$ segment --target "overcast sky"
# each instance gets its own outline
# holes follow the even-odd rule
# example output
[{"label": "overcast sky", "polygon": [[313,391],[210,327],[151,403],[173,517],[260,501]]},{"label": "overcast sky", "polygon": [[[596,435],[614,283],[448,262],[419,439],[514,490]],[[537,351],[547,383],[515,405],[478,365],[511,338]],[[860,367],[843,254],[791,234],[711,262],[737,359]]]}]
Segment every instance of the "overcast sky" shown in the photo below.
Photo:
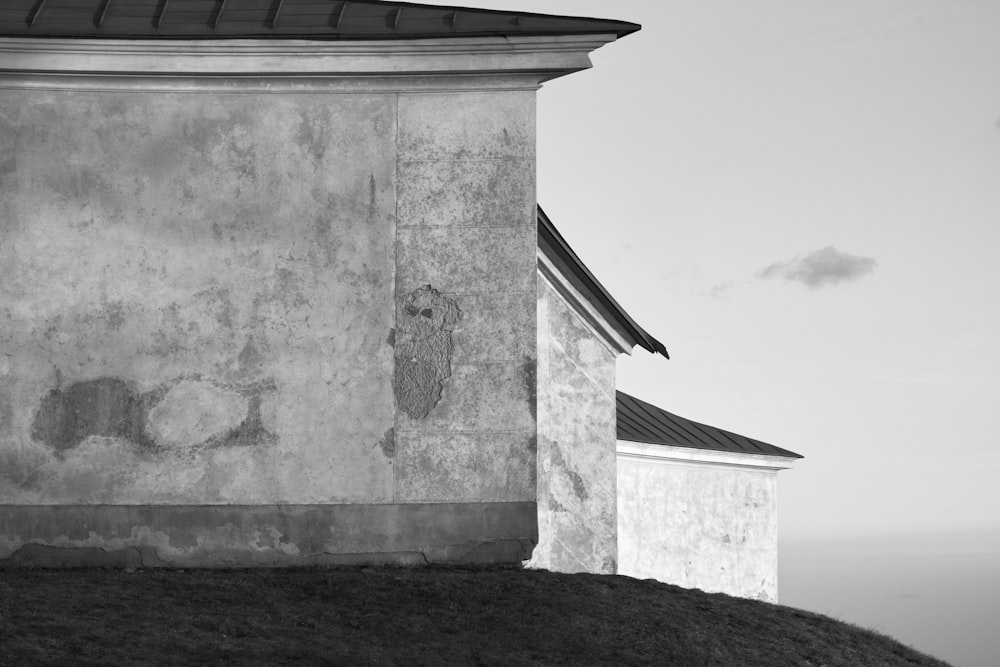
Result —
[{"label": "overcast sky", "polygon": [[1000,8],[996,0],[691,0],[687,1],[491,0],[462,3],[470,6],[621,19],[643,24],[643,30],[595,52],[593,69],[547,83],[538,95],[538,182],[540,203],[581,258],[634,318],[669,348],[670,362],[638,350],[618,363],[618,387],[673,412],[797,451],[807,458],[779,477],[781,542],[908,533],[1000,537]]}]

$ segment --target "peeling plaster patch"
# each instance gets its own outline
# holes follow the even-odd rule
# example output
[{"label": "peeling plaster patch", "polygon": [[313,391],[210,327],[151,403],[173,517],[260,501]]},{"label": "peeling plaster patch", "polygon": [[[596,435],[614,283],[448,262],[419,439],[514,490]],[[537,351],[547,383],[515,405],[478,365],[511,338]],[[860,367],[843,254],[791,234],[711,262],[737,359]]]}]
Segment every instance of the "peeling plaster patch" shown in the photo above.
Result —
[{"label": "peeling plaster patch", "polygon": [[377,444],[382,450],[383,454],[390,460],[394,457],[395,449],[394,428],[390,427],[384,434]]},{"label": "peeling plaster patch", "polygon": [[451,361],[453,349],[452,332],[462,314],[455,301],[443,296],[428,284],[397,299],[396,309],[394,391],[397,407],[414,419],[423,419],[439,401],[444,381],[451,375]]}]

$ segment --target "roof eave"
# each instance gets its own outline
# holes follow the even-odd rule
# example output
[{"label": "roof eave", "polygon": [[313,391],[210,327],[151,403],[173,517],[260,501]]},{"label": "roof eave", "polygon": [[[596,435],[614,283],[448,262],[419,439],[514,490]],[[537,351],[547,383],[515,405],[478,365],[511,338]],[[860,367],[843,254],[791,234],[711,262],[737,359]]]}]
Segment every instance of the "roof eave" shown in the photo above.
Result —
[{"label": "roof eave", "polygon": [[617,455],[622,458],[658,461],[684,465],[721,466],[768,471],[777,471],[793,467],[797,459],[793,457],[745,453],[726,450],[717,450],[679,445],[667,445],[626,440],[619,438],[616,445]]},{"label": "roof eave", "polygon": [[548,258],[601,313],[609,324],[632,346],[638,345],[652,353],[659,353],[669,360],[669,355],[665,346],[642,328],[609,293],[590,271],[557,230],[542,208],[538,205],[538,245]]},{"label": "roof eave", "polygon": [[749,456],[777,457],[792,460],[805,458],[799,454],[753,438],[749,438],[729,431],[681,417],[617,389],[616,393],[617,425],[617,439],[651,445],[687,448],[708,451],[723,451]]},{"label": "roof eave", "polygon": [[33,2],[9,9],[0,19],[0,36],[141,39],[190,40],[213,39],[303,39],[323,41],[426,39],[448,36],[468,37],[485,36],[614,34],[618,39],[639,30],[641,26],[631,22],[596,18],[376,0],[341,0],[337,2],[317,3],[306,0],[286,0],[268,4],[238,0],[220,4],[213,0],[194,0],[179,6],[164,2],[122,5],[104,0],[77,0],[73,5]]},{"label": "roof eave", "polygon": [[362,79],[383,84],[393,77],[414,80],[417,76],[435,80],[450,77],[509,78],[521,88],[535,87],[548,80],[591,67],[589,53],[615,39],[613,33],[585,35],[492,37],[346,41],[259,40],[253,39],[225,40],[105,39],[0,37],[0,77],[98,77],[103,82],[137,81],[142,77],[165,81],[183,78],[221,81],[225,78],[246,82],[254,78],[289,81]]}]

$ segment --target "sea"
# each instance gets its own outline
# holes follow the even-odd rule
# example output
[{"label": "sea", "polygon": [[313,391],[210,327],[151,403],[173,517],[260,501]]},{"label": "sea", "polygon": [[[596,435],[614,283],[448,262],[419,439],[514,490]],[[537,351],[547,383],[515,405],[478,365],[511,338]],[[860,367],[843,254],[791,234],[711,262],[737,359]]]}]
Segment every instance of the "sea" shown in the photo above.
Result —
[{"label": "sea", "polygon": [[1000,667],[1000,529],[993,531],[980,531],[829,538],[818,537],[783,540],[779,547],[779,603],[820,613],[891,636],[907,645],[958,667]]}]

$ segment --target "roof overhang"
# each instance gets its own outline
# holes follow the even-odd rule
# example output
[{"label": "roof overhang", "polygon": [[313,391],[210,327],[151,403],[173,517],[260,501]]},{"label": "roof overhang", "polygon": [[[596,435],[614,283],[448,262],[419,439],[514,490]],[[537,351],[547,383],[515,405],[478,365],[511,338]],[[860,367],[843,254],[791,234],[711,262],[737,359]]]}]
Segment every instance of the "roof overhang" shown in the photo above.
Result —
[{"label": "roof overhang", "polygon": [[494,89],[536,87],[544,81],[590,67],[590,51],[640,29],[639,25],[625,21],[373,0],[201,0],[132,2],[124,0],[77,0],[59,3],[27,0],[0,11],[0,75],[7,86],[22,81],[54,83],[99,80],[110,88],[143,87],[142,79],[175,84],[194,81],[201,87],[221,81],[233,88],[279,86],[279,90],[330,86],[382,89],[490,87]]},{"label": "roof overhang", "polygon": [[721,466],[727,467],[768,471],[776,471],[793,467],[796,458],[790,457],[742,453],[634,442],[617,440],[617,455],[619,459],[646,461],[662,464],[706,466],[716,467]]},{"label": "roof overhang", "polygon": [[713,452],[738,456],[767,457],[793,460],[804,457],[796,453],[756,439],[681,417],[619,390],[616,393],[616,432],[618,441],[626,441],[654,447],[667,447],[671,450]]},{"label": "roof overhang", "polygon": [[618,351],[630,354],[634,346],[638,345],[653,353],[658,353],[669,359],[666,347],[636,323],[593,275],[565,240],[539,205],[538,210],[538,243],[539,271],[562,292],[564,297],[608,339],[615,341]]},{"label": "roof overhang", "polygon": [[631,22],[596,18],[376,0],[117,0],[16,0],[0,10],[0,36],[61,37],[186,40],[215,39],[305,39],[320,41],[427,39],[458,36],[465,37],[538,35],[611,34],[621,37],[639,30],[640,26]]},{"label": "roof overhang", "polygon": [[606,347],[615,355],[623,353],[630,355],[634,344],[625,339],[619,330],[611,324],[586,295],[582,293],[539,247],[537,251],[537,264],[539,274],[563,300],[567,305],[589,328]]},{"label": "roof overhang", "polygon": [[590,52],[616,39],[615,34],[461,37],[359,41],[325,41],[261,39],[187,40],[0,37],[0,75],[6,83],[29,79],[36,82],[99,80],[111,87],[142,85],[142,81],[172,82],[197,81],[233,87],[273,86],[278,82],[300,87],[351,85],[364,89],[440,87],[443,81],[454,87],[480,87],[485,79],[492,88],[536,88],[545,81],[591,67]]}]

